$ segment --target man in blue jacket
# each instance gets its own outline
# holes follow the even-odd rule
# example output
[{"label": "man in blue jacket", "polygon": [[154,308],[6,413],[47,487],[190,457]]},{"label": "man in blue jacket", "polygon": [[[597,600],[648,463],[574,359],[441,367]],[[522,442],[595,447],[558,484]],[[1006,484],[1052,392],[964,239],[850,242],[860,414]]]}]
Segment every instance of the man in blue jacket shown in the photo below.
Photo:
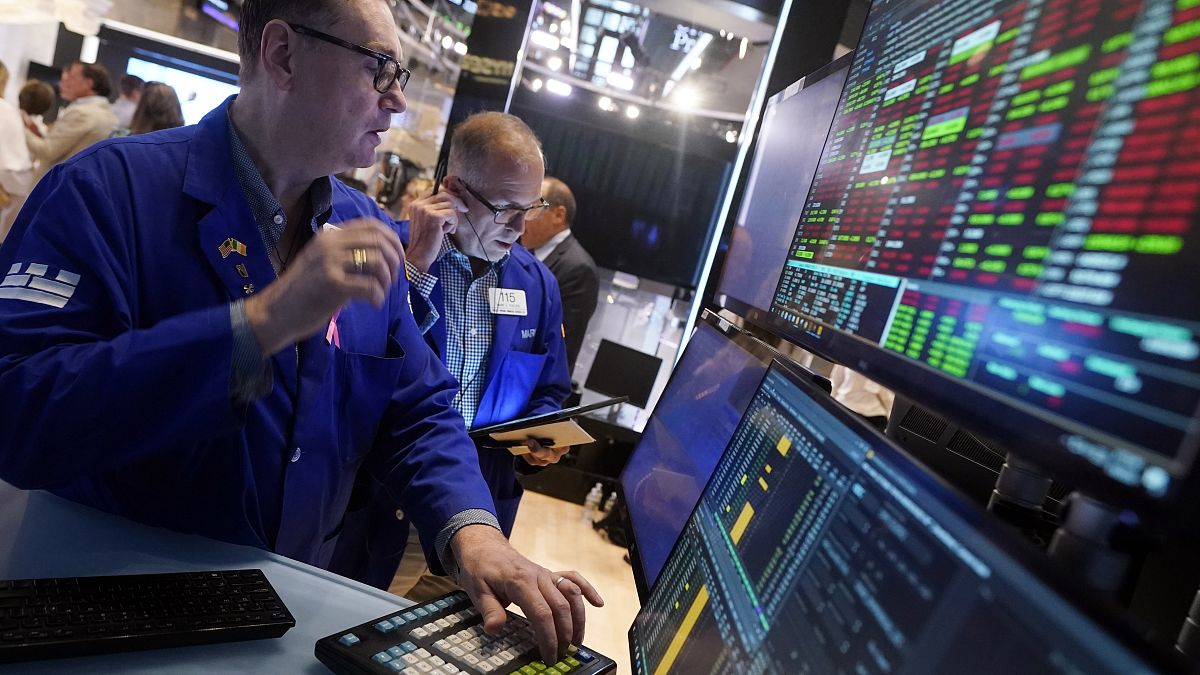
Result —
[{"label": "man in blue jacket", "polygon": [[453,573],[478,606],[491,633],[504,623],[504,606],[515,601],[531,619],[543,658],[552,658],[582,638],[584,601],[602,602],[586,580],[574,572],[552,573],[514,552],[503,535],[461,418],[452,406],[456,384],[428,349],[410,313],[399,239],[370,201],[328,177],[347,168],[369,165],[391,117],[405,108],[396,26],[384,0],[298,3],[275,0],[246,0],[241,31],[242,90],[196,126],[103,142],[55,168],[33,191],[0,252],[0,410],[0,478],[23,488],[39,488],[143,522],[266,549],[324,567],[337,541],[356,472],[366,470],[402,504],[426,540],[430,564]]},{"label": "man in blue jacket", "polygon": [[[406,267],[414,316],[429,343],[461,387],[452,402],[470,429],[560,409],[570,389],[562,327],[562,305],[556,281],[548,269],[517,243],[527,219],[547,206],[540,193],[544,167],[539,140],[522,120],[502,112],[479,112],[454,127],[446,175],[436,194],[416,200],[409,207]],[[353,537],[342,539],[333,569],[340,572],[343,565],[371,565],[373,573],[353,572],[415,600],[431,598],[454,588],[445,578],[429,576],[410,545],[395,584],[391,584],[406,544],[415,544],[406,522],[390,522],[405,514],[377,490],[374,520],[366,526],[357,555],[344,550]],[[492,493],[502,531],[510,535],[522,492],[516,471],[556,462],[568,448],[544,448],[531,440],[531,451],[516,458],[507,451],[479,447],[479,464]]]}]

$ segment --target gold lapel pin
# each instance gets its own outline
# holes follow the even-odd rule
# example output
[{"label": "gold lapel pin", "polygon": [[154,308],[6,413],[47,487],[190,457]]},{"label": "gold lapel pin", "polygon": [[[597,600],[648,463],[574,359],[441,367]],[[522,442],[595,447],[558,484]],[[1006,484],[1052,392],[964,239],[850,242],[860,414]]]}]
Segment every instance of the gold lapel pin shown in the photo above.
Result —
[{"label": "gold lapel pin", "polygon": [[219,250],[223,259],[235,252],[245,257],[247,253],[246,245],[234,238],[230,237],[223,241],[219,246]]},{"label": "gold lapel pin", "polygon": [[250,295],[254,293],[255,289],[254,284],[246,284],[243,286],[243,290],[246,295]]},{"label": "gold lapel pin", "polygon": [[244,278],[248,278],[248,272],[244,264],[239,263],[235,265],[235,268],[240,277]]}]

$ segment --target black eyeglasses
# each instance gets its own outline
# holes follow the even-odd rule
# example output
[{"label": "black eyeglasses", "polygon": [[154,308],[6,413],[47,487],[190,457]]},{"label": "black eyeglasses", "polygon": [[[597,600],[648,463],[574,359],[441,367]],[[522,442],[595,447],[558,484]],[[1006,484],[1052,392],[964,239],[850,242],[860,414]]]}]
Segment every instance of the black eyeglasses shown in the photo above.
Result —
[{"label": "black eyeglasses", "polygon": [[395,82],[399,82],[399,87],[403,91],[412,73],[407,69],[402,67],[398,61],[390,55],[361,46],[311,28],[296,24],[289,24],[296,33],[308,36],[375,58],[377,63],[373,84],[376,91],[382,94],[387,92]]},{"label": "black eyeglasses", "polygon": [[502,208],[496,207],[478,193],[468,184],[460,179],[460,183],[466,188],[469,193],[494,214],[494,221],[500,225],[507,225],[523,215],[527,220],[538,218],[550,205],[543,197],[539,197],[538,202],[528,207],[508,207]]}]

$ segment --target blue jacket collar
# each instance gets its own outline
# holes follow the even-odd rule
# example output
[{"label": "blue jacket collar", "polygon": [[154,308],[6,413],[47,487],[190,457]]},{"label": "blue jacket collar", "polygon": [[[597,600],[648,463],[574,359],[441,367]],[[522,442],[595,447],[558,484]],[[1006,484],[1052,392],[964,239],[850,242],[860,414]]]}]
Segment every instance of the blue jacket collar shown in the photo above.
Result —
[{"label": "blue jacket collar", "polygon": [[198,200],[211,204],[219,204],[225,196],[226,190],[237,185],[236,177],[232,169],[233,163],[228,126],[228,109],[235,96],[231,96],[205,116],[198,124],[189,151],[183,189],[186,194]]}]

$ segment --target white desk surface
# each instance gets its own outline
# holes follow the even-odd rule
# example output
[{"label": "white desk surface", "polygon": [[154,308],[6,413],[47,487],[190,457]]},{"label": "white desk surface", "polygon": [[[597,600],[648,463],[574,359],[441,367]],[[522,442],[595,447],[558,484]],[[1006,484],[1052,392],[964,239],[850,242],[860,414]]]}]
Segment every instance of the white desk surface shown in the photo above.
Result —
[{"label": "white desk surface", "polygon": [[0,579],[12,579],[250,568],[261,568],[297,621],[282,638],[1,665],[0,673],[38,674],[43,673],[201,673],[208,675],[231,673],[329,673],[314,655],[314,644],[319,638],[412,604],[405,599],[257,548],[230,544],[143,525],[38,491],[26,492],[0,482]]}]

